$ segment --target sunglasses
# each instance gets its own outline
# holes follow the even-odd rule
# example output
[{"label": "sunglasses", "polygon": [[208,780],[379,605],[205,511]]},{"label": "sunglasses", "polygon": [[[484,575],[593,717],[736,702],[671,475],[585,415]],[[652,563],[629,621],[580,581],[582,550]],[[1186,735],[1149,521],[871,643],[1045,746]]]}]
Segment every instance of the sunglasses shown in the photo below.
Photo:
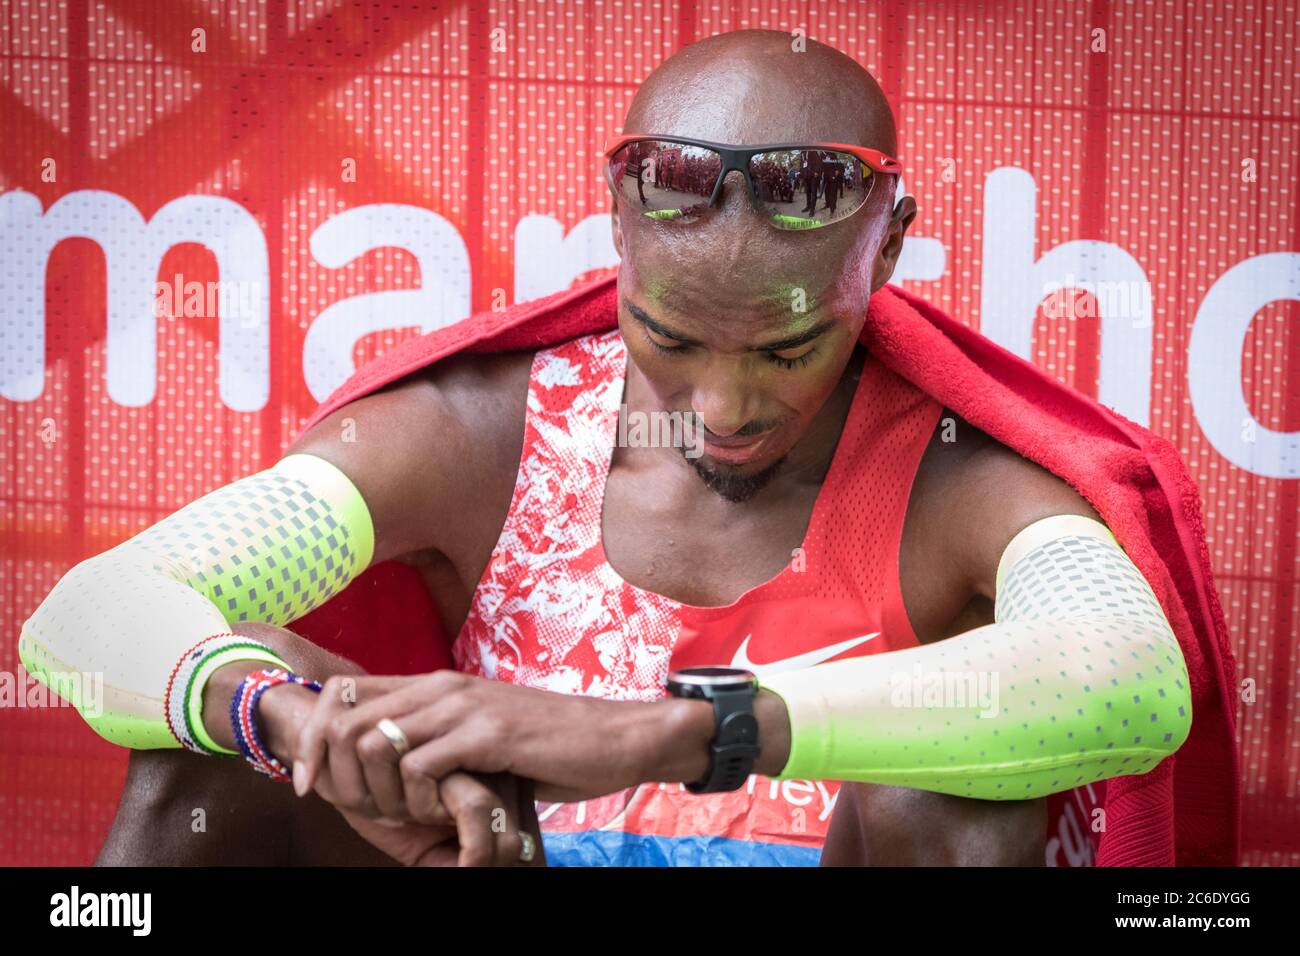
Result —
[{"label": "sunglasses", "polygon": [[624,134],[606,143],[606,179],[616,196],[648,217],[659,220],[691,221],[717,202],[726,175],[732,170],[740,171],[748,184],[752,204],[775,227],[786,231],[819,228],[848,218],[864,206],[880,174],[902,174],[902,163],[872,148],[839,143],[787,144],[740,147],[680,137]]}]

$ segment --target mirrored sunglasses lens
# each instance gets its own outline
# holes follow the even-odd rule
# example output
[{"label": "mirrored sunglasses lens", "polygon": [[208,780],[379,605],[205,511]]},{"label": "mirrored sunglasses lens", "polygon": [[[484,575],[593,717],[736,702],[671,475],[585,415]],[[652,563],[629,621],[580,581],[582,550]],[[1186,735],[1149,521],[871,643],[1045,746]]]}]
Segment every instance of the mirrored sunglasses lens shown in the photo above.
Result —
[{"label": "mirrored sunglasses lens", "polygon": [[719,155],[709,149],[671,142],[646,140],[628,144],[610,159],[607,172],[612,186],[623,200],[649,217],[662,220],[679,220],[691,218],[706,208],[717,182],[722,163]]},{"label": "mirrored sunglasses lens", "polygon": [[848,217],[862,207],[871,191],[876,175],[872,169],[850,153],[810,149],[806,150],[785,150],[756,154],[751,161],[750,171],[763,209],[777,228],[793,230],[820,228]]}]

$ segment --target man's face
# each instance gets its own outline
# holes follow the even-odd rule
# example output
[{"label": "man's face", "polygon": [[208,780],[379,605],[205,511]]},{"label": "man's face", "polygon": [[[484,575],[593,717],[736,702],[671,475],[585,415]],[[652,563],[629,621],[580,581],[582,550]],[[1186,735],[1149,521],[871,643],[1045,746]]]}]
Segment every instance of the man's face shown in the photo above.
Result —
[{"label": "man's face", "polygon": [[703,424],[701,444],[685,457],[713,490],[732,501],[745,501],[763,486],[803,436],[841,379],[861,326],[861,312],[855,321],[832,289],[811,289],[788,283],[758,285],[748,294],[709,287],[707,268],[670,286],[667,279],[651,279],[648,288],[642,287],[639,270],[620,272],[619,326],[630,357],[646,382],[660,411],[677,413]]},{"label": "man's face", "polygon": [[[813,444],[799,445],[841,381],[859,335],[872,292],[889,280],[915,207],[908,200],[896,214],[893,177],[886,176],[855,215],[815,231],[776,230],[754,206],[741,174],[733,170],[724,181],[718,203],[688,223],[661,222],[627,208],[612,191],[614,245],[621,259],[618,284],[620,330],[632,361],[643,377],[660,411],[703,423],[702,455],[694,447],[686,458],[712,490],[732,501],[746,501],[768,482],[788,455],[792,466],[814,460]],[[671,134],[683,123],[689,136],[733,142],[778,141],[785,129],[791,142],[854,142],[866,134],[835,126],[805,132],[775,120],[752,131],[722,129],[714,135],[693,112],[688,120],[678,116],[635,120]]]}]

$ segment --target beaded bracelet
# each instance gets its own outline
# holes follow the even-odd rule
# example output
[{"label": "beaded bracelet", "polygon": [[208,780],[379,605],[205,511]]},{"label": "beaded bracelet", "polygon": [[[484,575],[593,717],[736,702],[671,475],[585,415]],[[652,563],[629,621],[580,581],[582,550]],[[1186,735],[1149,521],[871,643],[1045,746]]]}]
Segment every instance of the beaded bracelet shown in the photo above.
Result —
[{"label": "beaded bracelet", "polygon": [[284,662],[267,645],[230,632],[207,636],[188,649],[171,670],[164,697],[164,712],[168,728],[179,743],[188,750],[207,755],[235,753],[213,745],[201,722],[201,677],[225,659],[254,659],[284,666]]},{"label": "beaded bracelet", "polygon": [[273,687],[288,683],[294,683],[320,694],[322,685],[281,668],[269,668],[248,674],[232,697],[230,712],[235,741],[239,751],[256,770],[279,782],[289,782],[293,779],[290,770],[268,750],[259,737],[255,716],[257,704],[263,693]]}]

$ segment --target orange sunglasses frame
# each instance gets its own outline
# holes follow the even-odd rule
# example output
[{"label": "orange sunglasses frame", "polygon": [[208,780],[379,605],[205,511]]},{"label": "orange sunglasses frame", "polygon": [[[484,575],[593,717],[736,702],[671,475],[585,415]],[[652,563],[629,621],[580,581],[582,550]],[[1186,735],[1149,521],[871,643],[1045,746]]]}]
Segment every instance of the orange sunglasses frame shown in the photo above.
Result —
[{"label": "orange sunglasses frame", "polygon": [[877,172],[901,175],[903,167],[900,161],[873,148],[848,144],[823,142],[807,143],[786,143],[755,146],[735,146],[669,135],[623,133],[606,142],[604,156],[606,160],[611,159],[618,150],[632,142],[644,140],[659,140],[709,148],[719,152],[725,160],[743,154],[746,161],[757,153],[779,150],[800,149],[818,149],[838,151],[852,154]]},{"label": "orange sunglasses frame", "polygon": [[716,204],[727,174],[734,169],[745,177],[752,202],[758,203],[758,196],[749,163],[755,154],[779,150],[804,149],[818,149],[849,153],[878,173],[901,175],[902,163],[874,148],[838,143],[791,143],[739,147],[677,136],[641,134],[622,134],[605,143],[605,177],[612,190],[617,188],[611,177],[611,160],[618,151],[630,143],[638,141],[661,141],[706,148],[716,152],[721,156],[723,167],[721,174],[708,201],[709,206]]}]

